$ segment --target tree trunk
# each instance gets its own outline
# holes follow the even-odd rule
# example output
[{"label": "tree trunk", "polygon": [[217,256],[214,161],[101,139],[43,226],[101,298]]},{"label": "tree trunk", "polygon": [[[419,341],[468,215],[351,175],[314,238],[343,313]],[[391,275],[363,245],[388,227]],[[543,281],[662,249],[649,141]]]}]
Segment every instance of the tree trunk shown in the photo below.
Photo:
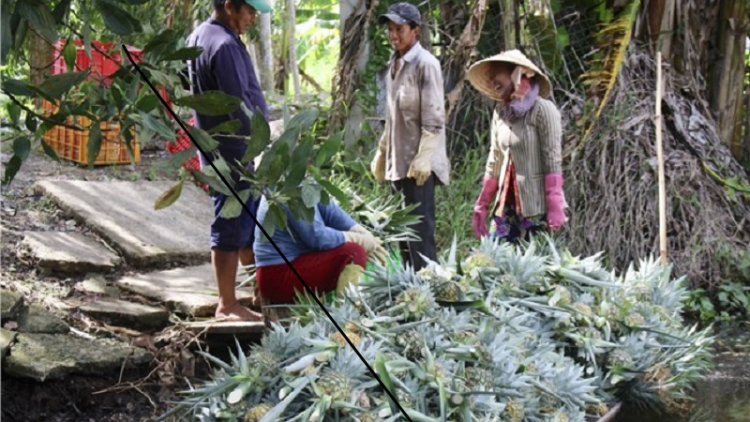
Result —
[{"label": "tree trunk", "polygon": [[422,20],[420,34],[420,42],[423,48],[430,52],[434,54],[433,49],[433,39],[432,26],[433,20],[428,11],[428,13],[422,15]]},{"label": "tree trunk", "polygon": [[[676,15],[676,0],[651,0],[648,4],[648,10],[646,16],[647,21],[645,26],[648,28],[648,34],[655,48],[660,48],[664,59],[668,61],[671,60],[672,48],[672,41]],[[646,38],[642,35],[642,31],[636,31],[636,34]]]},{"label": "tree trunk", "polygon": [[267,95],[273,93],[275,88],[274,79],[274,60],[272,48],[271,14],[260,14],[259,37],[260,37],[259,44],[260,68],[259,70],[262,88]]},{"label": "tree trunk", "polygon": [[296,47],[296,23],[295,0],[288,0],[287,4],[288,46],[289,52],[288,61],[292,75],[294,87],[294,96],[295,102],[299,101],[300,93],[300,76],[297,62]]},{"label": "tree trunk", "polygon": [[[502,26],[504,46],[503,46],[497,50],[508,50],[517,48],[516,37],[515,14],[515,0],[500,0],[501,13],[502,19]],[[496,52],[500,53],[501,51]]]},{"label": "tree trunk", "polygon": [[341,42],[340,55],[337,65],[337,70],[332,85],[332,102],[330,118],[330,131],[333,133],[345,128],[345,146],[350,149],[359,138],[364,117],[361,105],[356,102],[354,94],[359,87],[360,77],[366,66],[370,50],[370,44],[368,35],[370,23],[374,21],[378,0],[360,0],[354,4],[347,0],[342,0],[340,6],[340,38]]},{"label": "tree trunk", "polygon": [[242,37],[243,41],[246,45],[246,49],[251,59],[251,63],[257,74],[259,68],[258,66],[258,62],[256,45],[255,41],[250,38],[248,34],[243,34]]},{"label": "tree trunk", "polygon": [[716,112],[719,125],[719,132],[722,139],[730,148],[735,157],[739,159],[742,154],[742,97],[744,85],[745,51],[745,41],[748,33],[747,4],[746,0],[723,0],[721,4],[718,25],[718,58],[713,69],[713,76],[710,80],[718,82],[710,89],[713,94],[710,99],[711,108]]},{"label": "tree trunk", "polygon": [[[713,116],[717,120],[719,136],[738,159],[742,154],[742,119],[745,55],[745,40],[748,33],[748,6],[746,0],[720,0],[679,4],[674,0],[651,0],[645,13],[645,25],[648,29],[650,41],[660,47],[666,61],[681,74],[690,76],[695,85],[689,88],[699,93],[701,98],[707,101]],[[686,28],[678,32],[677,28]]]},{"label": "tree trunk", "polygon": [[745,116],[744,139],[744,151],[743,155],[740,159],[746,168],[750,168],[750,86],[746,86],[745,89],[746,102],[745,107]]},{"label": "tree trunk", "polygon": [[440,16],[444,19],[441,23],[440,28],[444,36],[446,46],[451,43],[455,39],[460,36],[462,29],[462,25],[466,20],[464,7],[460,3],[453,0],[442,0],[439,5],[440,11]]},{"label": "tree trunk", "polygon": [[449,47],[450,57],[448,57],[443,66],[443,72],[445,76],[447,101],[446,114],[446,122],[450,122],[452,115],[456,112],[462,95],[464,84],[462,83],[465,77],[466,64],[472,60],[472,56],[481,35],[487,10],[488,0],[478,0],[472,5],[471,14],[459,38],[453,40]]},{"label": "tree trunk", "polygon": [[[49,42],[32,30],[29,30],[28,33],[30,74],[30,80],[31,84],[38,86],[45,80],[47,76],[51,74],[52,55],[53,49]],[[42,98],[36,98],[35,102],[36,108],[41,108],[42,102]]]}]

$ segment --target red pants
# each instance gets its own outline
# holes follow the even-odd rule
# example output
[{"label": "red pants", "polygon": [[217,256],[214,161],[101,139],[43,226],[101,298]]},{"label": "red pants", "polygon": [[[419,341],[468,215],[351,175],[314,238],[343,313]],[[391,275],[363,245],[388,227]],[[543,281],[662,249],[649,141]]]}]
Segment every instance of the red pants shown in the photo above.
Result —
[{"label": "red pants", "polygon": [[[351,263],[366,269],[367,255],[364,249],[358,244],[348,242],[338,247],[327,251],[311,253],[298,257],[291,264],[311,290],[317,294],[330,292],[336,289],[338,278],[344,268]],[[286,263],[272,266],[258,267],[256,275],[256,279],[261,295],[271,303],[292,303],[296,297],[296,291],[305,292],[305,288]]]}]

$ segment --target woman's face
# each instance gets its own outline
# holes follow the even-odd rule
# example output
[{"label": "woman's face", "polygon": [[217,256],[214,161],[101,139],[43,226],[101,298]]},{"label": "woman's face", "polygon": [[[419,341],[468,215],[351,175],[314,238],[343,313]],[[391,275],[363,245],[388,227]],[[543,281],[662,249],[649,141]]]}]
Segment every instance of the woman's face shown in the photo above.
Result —
[{"label": "woman's face", "polygon": [[500,65],[495,70],[495,75],[492,81],[494,88],[498,93],[502,95],[506,94],[513,89],[511,78],[512,70],[507,66]]}]

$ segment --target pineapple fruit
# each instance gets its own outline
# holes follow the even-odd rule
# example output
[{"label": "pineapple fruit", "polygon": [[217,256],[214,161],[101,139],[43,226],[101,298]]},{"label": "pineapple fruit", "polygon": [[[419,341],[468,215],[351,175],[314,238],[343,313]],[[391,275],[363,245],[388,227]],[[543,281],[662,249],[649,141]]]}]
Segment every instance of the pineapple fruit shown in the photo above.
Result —
[{"label": "pineapple fruit", "polygon": [[345,374],[330,370],[325,370],[317,381],[315,381],[315,391],[320,397],[329,396],[332,401],[346,401],[351,393],[349,379]]},{"label": "pineapple fruit", "polygon": [[[419,420],[440,420],[444,411],[447,420],[524,421],[584,422],[586,413],[598,416],[607,412],[603,402],[615,394],[628,400],[650,400],[676,407],[691,382],[708,367],[711,342],[708,333],[683,326],[678,316],[682,308],[683,287],[654,261],[643,261],[638,269],[630,269],[616,280],[602,266],[599,257],[576,258],[566,251],[557,252],[552,244],[517,247],[485,240],[460,266],[433,263],[418,273],[410,269],[375,267],[359,285],[348,303],[343,297],[331,307],[333,316],[368,364],[374,362],[381,380],[386,370],[400,405],[425,416]],[[223,366],[203,388],[195,389],[184,407],[213,421],[233,410],[237,419],[256,422],[272,409],[262,396],[266,391],[283,392],[279,420],[287,420],[305,413],[319,421],[334,420],[337,414],[345,420],[370,422],[394,416],[383,391],[341,333],[333,329],[325,314],[312,309],[286,327],[274,328],[242,363]],[[250,378],[265,389],[244,394],[241,409],[225,405],[223,399],[207,394],[223,384],[237,386],[235,380]],[[276,375],[291,362],[298,362],[298,370]],[[635,382],[608,382],[619,376]],[[649,331],[631,329],[659,324]],[[630,368],[646,375],[627,374]],[[371,214],[376,223],[383,216]],[[638,389],[633,395],[621,390]]]},{"label": "pineapple fruit", "polygon": [[435,297],[438,301],[449,302],[455,302],[459,300],[462,292],[461,286],[457,283],[450,280],[440,281],[437,280],[432,283],[433,292]]},{"label": "pineapple fruit", "polygon": [[419,360],[423,357],[422,348],[425,346],[423,337],[418,333],[412,330],[403,332],[397,334],[395,340],[395,344],[401,347],[405,358],[411,361]]},{"label": "pineapple fruit", "polygon": [[[360,345],[361,338],[356,332],[350,329],[345,328],[344,333],[346,336],[352,343],[356,347]],[[338,344],[343,347],[348,347],[349,345],[343,335],[338,331],[332,334],[331,339]]]},{"label": "pineapple fruit", "polygon": [[266,403],[261,403],[249,409],[244,418],[244,422],[259,422],[271,409],[273,407]]},{"label": "pineapple fruit", "polygon": [[407,321],[415,321],[427,316],[434,310],[436,305],[432,293],[428,290],[417,288],[408,288],[398,296],[397,302],[404,318]]},{"label": "pineapple fruit", "polygon": [[470,390],[485,391],[492,391],[494,382],[492,375],[488,370],[478,367],[470,367],[465,369],[465,381]]}]

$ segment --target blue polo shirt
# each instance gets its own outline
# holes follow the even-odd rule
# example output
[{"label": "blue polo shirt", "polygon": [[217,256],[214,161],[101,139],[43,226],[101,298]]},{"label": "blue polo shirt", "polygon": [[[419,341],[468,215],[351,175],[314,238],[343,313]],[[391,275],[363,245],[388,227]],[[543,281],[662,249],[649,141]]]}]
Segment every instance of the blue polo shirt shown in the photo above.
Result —
[{"label": "blue polo shirt", "polygon": [[[284,207],[286,213],[287,225],[285,229],[276,229],[271,237],[273,241],[279,248],[286,258],[291,262],[301,256],[309,253],[330,250],[345,244],[343,232],[351,229],[357,223],[337,205],[332,200],[327,206],[319,202],[315,209],[314,221],[310,222],[295,218],[288,207]],[[284,260],[256,226],[254,249],[256,267],[262,267],[283,264]],[[262,197],[256,214],[260,224],[263,225],[268,211],[269,205],[265,197]]]},{"label": "blue polo shirt", "polygon": [[[254,113],[257,107],[268,120],[267,106],[249,55],[238,34],[218,20],[212,18],[204,22],[191,33],[186,42],[189,47],[202,47],[201,55],[187,63],[194,95],[209,91],[219,91],[240,99]],[[211,248],[224,251],[235,251],[241,248],[253,248],[255,223],[250,214],[243,212],[238,217],[229,219],[221,218],[220,212],[228,197],[211,189],[211,195],[214,211],[214,216],[211,226]],[[241,127],[234,135],[249,136],[251,132],[250,119],[240,108],[231,113],[221,116],[207,116],[194,112],[195,125],[204,130],[208,130],[222,123],[233,120],[238,120],[242,123]],[[219,144],[217,152],[229,163],[241,161],[247,149],[245,142],[235,137],[214,135]],[[240,191],[250,188],[249,182],[240,180],[238,172],[231,172],[235,190]],[[198,153],[202,167],[206,167],[212,158]],[[251,213],[255,212],[257,202],[251,198],[246,204]],[[247,170],[254,171],[253,161],[249,160],[243,164]]]},{"label": "blue polo shirt", "polygon": [[[200,47],[204,50],[197,59],[188,62],[188,67],[193,85],[192,90],[195,95],[209,91],[219,91],[241,99],[252,112],[259,108],[268,121],[268,111],[265,99],[246,47],[238,35],[230,28],[218,20],[211,18],[198,26],[188,37],[186,43],[190,47]],[[195,113],[196,126],[204,130],[209,130],[217,125],[227,121],[239,119],[243,124],[237,135],[250,136],[250,120],[240,108],[228,115],[218,116],[207,116]],[[223,137],[214,137],[221,142]]]}]

